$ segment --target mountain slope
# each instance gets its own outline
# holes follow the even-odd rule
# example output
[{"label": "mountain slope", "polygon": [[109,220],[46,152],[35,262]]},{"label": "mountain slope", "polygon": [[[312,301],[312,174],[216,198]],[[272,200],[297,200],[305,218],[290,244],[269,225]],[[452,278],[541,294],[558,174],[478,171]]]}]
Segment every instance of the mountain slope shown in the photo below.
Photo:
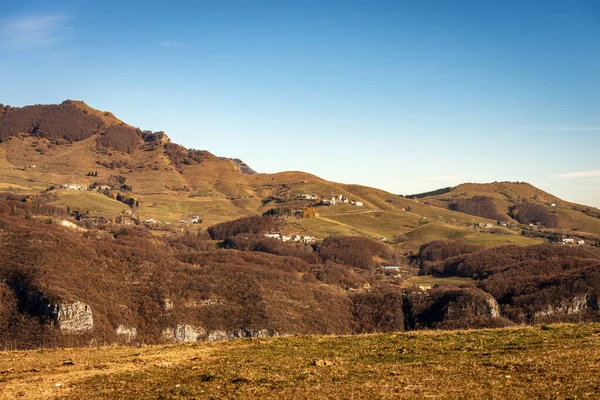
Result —
[{"label": "mountain slope", "polygon": [[[462,232],[465,238],[493,245],[518,242],[519,231],[505,231],[491,237],[487,231],[471,228],[476,223],[494,223],[496,221],[447,209],[453,201],[481,194],[492,197],[499,210],[506,210],[515,200],[534,198],[543,202],[557,201],[557,207],[551,211],[560,211],[561,228],[600,233],[600,219],[589,217],[580,211],[583,207],[564,202],[525,184],[461,185],[449,193],[420,201],[407,199],[375,188],[330,182],[305,172],[293,171],[270,174],[252,174],[253,170],[240,160],[217,157],[207,151],[187,149],[174,143],[162,132],[148,132],[129,126],[110,113],[96,110],[82,102],[66,101],[59,105],[42,105],[0,109],[0,190],[26,194],[38,194],[50,189],[54,204],[114,218],[123,212],[133,212],[137,220],[152,220],[171,225],[196,215],[203,223],[195,227],[181,225],[182,229],[196,229],[245,216],[260,214],[272,208],[300,209],[310,205],[315,206],[317,218],[295,220],[290,232],[324,237],[334,234],[359,235],[401,243],[407,249],[416,249],[421,242],[416,238],[432,238],[431,233],[439,233],[438,238],[451,238],[456,235],[444,227],[448,225]],[[313,194],[320,198],[328,198],[333,194],[364,203],[361,207],[338,203],[334,206],[316,206],[316,201],[299,199],[301,194]],[[63,189],[64,184],[79,187],[111,187],[105,193]],[[427,224],[432,224],[427,234],[404,235]],[[135,207],[119,202],[119,198],[132,201]]]},{"label": "mountain slope", "polygon": [[498,212],[506,221],[518,222],[509,215],[509,208],[523,202],[541,205],[547,212],[556,216],[558,221],[556,226],[557,230],[568,231],[573,230],[600,234],[600,211],[599,209],[565,201],[528,183],[522,182],[494,182],[485,184],[469,183],[462,184],[453,188],[447,193],[426,197],[422,199],[432,205],[452,209],[462,201],[478,197],[485,197],[492,200]]}]

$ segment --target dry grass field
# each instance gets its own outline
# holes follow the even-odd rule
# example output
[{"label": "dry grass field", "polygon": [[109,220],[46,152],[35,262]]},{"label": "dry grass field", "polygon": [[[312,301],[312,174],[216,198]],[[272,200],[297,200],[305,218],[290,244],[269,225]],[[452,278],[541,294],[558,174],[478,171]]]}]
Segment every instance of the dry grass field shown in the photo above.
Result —
[{"label": "dry grass field", "polygon": [[373,399],[424,398],[455,399],[597,399],[600,392],[600,324],[576,325],[557,325],[490,330],[452,331],[435,331],[353,336],[305,336],[160,346],[38,350],[0,353],[0,399],[138,399],[271,398]]}]

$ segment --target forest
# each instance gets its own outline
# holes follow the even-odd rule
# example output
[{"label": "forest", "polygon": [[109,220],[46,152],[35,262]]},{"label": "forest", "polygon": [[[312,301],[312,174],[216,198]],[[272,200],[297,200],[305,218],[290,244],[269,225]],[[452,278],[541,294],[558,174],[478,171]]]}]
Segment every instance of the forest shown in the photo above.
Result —
[{"label": "forest", "polygon": [[[217,331],[261,330],[275,334],[343,334],[424,329],[454,329],[509,326],[513,324],[561,321],[597,320],[600,280],[600,251],[595,248],[574,248],[552,244],[525,247],[507,246],[490,249],[457,241],[435,241],[422,246],[410,260],[380,241],[362,237],[332,236],[316,243],[287,243],[263,236],[265,232],[287,228],[286,219],[273,216],[253,216],[215,225],[198,233],[171,233],[159,237],[142,227],[129,227],[107,223],[91,224],[73,219],[83,230],[75,231],[60,227],[60,220],[71,218],[65,210],[48,204],[50,194],[31,197],[3,194],[0,201],[0,348],[21,348],[83,345],[92,340],[99,345],[125,341],[117,332],[119,326],[136,327],[137,335],[132,343],[158,343],[166,341],[164,331],[183,324],[200,327],[206,332]],[[80,301],[91,308],[94,330],[78,335],[61,334],[46,311],[56,304]],[[382,273],[381,265],[398,265],[406,262],[418,266],[422,275],[469,278],[464,283],[439,285],[427,290],[415,286],[403,288]]]},{"label": "forest", "polygon": [[504,316],[517,323],[534,323],[542,321],[565,321],[598,320],[598,302],[600,294],[600,249],[593,247],[575,247],[546,244],[523,247],[512,245],[487,249],[467,246],[455,241],[436,241],[422,246],[418,256],[421,274],[442,277],[463,277],[473,279],[476,287],[490,294],[497,300]]}]

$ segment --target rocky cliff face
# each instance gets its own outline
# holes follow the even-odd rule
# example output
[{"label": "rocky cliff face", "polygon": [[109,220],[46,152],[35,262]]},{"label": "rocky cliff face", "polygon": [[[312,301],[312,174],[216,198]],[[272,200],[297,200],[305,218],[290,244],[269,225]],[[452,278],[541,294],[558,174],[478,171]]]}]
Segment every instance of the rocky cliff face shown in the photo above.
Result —
[{"label": "rocky cliff face", "polygon": [[77,301],[72,303],[50,303],[47,307],[46,314],[57,328],[63,333],[70,334],[77,334],[89,332],[93,329],[93,319],[92,312],[89,306],[81,302]]},{"label": "rocky cliff face", "polygon": [[557,305],[548,305],[542,309],[533,313],[532,322],[542,322],[540,321],[559,319],[565,316],[567,320],[571,316],[576,316],[598,308],[598,300],[592,296],[587,294],[582,294],[569,299],[563,300]]},{"label": "rocky cliff face", "polygon": [[432,328],[455,329],[486,327],[496,327],[510,325],[510,321],[501,317],[500,308],[496,300],[489,294],[472,286],[462,287],[446,286],[448,287],[437,287],[426,292],[418,292],[409,294],[406,300],[407,318],[412,329],[427,327]]},{"label": "rocky cliff face", "polygon": [[119,325],[116,330],[116,335],[124,339],[128,343],[130,342],[137,337],[137,329],[134,327],[130,327],[123,325]]},{"label": "rocky cliff face", "polygon": [[500,309],[496,300],[489,294],[482,292],[478,293],[466,293],[452,301],[448,302],[445,308],[443,319],[459,318],[463,316],[488,317],[493,318],[500,317]]}]

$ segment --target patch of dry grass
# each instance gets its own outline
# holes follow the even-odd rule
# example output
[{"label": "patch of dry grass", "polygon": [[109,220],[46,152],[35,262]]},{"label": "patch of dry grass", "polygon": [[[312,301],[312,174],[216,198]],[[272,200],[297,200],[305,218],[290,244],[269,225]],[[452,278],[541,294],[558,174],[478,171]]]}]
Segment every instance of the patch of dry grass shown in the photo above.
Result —
[{"label": "patch of dry grass", "polygon": [[600,324],[582,324],[487,330],[442,332],[438,331],[355,336],[327,337],[310,336],[244,340],[230,342],[134,348],[117,347],[93,349],[71,349],[0,353],[0,398],[31,398],[114,399],[273,398],[502,398],[519,399],[542,398],[597,398],[600,387]]}]

